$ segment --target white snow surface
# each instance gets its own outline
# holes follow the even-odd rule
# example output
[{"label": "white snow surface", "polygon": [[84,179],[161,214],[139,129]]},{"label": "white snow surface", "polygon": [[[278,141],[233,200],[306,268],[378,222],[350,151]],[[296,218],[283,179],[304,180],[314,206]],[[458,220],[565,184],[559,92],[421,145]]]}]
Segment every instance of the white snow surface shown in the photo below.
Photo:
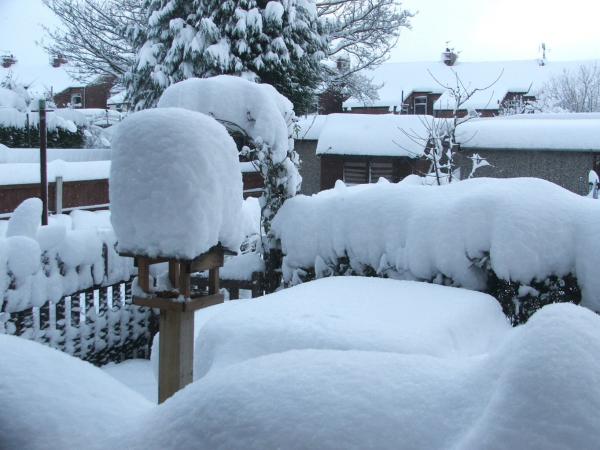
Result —
[{"label": "white snow surface", "polygon": [[[348,277],[332,277],[311,282],[283,290],[256,300],[231,301],[218,306],[219,312],[210,311],[212,317],[201,326],[196,338],[194,375],[197,380],[211,371],[261,356],[293,350],[308,349],[387,352],[403,354],[422,354],[437,357],[470,356],[488,352],[496,346],[510,327],[497,301],[490,296],[477,292],[416,282],[374,278]],[[152,353],[159,349],[155,340]]]},{"label": "white snow surface", "polygon": [[6,450],[29,449],[58,449],[111,448],[106,442],[109,437],[129,426],[152,407],[150,402],[92,365],[54,349],[26,339],[0,334],[0,397],[3,406],[0,410],[0,448]]},{"label": "white snow surface", "polygon": [[[47,169],[47,175],[49,182],[54,182],[57,177],[62,177],[64,181],[104,180],[109,178],[111,161],[103,161],[67,162],[59,159],[48,162]],[[14,185],[40,183],[40,170],[39,163],[9,163],[5,164],[0,164],[0,185]]]},{"label": "white snow surface", "polygon": [[[107,161],[111,159],[111,149],[67,149],[49,148],[47,151],[47,161],[50,162],[57,160],[62,160],[66,162],[79,162],[102,161]],[[39,156],[40,152],[39,148],[10,148],[0,144],[0,164],[21,163],[39,163]]]},{"label": "white snow surface", "polygon": [[[526,325],[511,329],[495,301],[489,296],[454,288],[383,279],[343,278],[313,281],[257,300],[231,301],[198,313],[196,323],[200,328],[196,344],[196,369],[199,379],[155,410],[126,443],[133,449],[186,448],[226,449],[230,448],[407,449],[512,449],[516,448],[543,449],[593,448],[600,436],[595,420],[600,409],[600,364],[595,356],[600,350],[600,318],[584,308],[566,304],[547,306],[535,314]],[[165,424],[179,433],[166,434]]]},{"label": "white snow surface", "polygon": [[[8,312],[20,311],[33,306],[40,306],[49,301],[56,301],[65,296],[98,284],[110,285],[130,278],[135,271],[132,258],[120,257],[115,250],[116,238],[110,224],[109,212],[105,211],[92,212],[75,210],[69,215],[55,215],[49,217],[49,225],[41,227],[41,200],[32,197],[22,203],[0,229],[0,310]],[[107,253],[107,262],[103,257],[103,248],[105,244]],[[5,325],[0,319],[0,333]]]},{"label": "white snow surface", "polygon": [[294,138],[298,140],[318,140],[325,124],[331,115],[307,115],[298,117],[296,127],[294,131]]},{"label": "white snow surface", "polygon": [[[318,276],[327,275],[327,266],[335,264],[338,258],[348,256],[352,267],[370,266],[380,274],[402,279],[432,280],[442,274],[464,288],[485,289],[485,273],[470,261],[489,254],[491,266],[498,278],[526,283],[544,279],[551,275],[563,276],[570,273],[576,276],[582,291],[582,304],[600,311],[600,277],[596,276],[600,263],[600,206],[592,200],[574,194],[547,181],[531,178],[503,179],[478,178],[442,186],[424,186],[411,183],[381,183],[348,187],[339,182],[334,189],[323,191],[311,197],[299,196],[286,202],[273,221],[273,232],[280,239],[284,255],[283,272],[286,281],[293,281],[297,269],[314,267]],[[298,233],[298,223],[302,223],[302,233]]]},{"label": "white snow surface", "polygon": [[197,78],[191,78],[171,85],[163,93],[158,103],[158,108],[171,107],[179,107],[208,114],[220,121],[229,122],[241,127],[253,140],[265,142],[270,146],[274,162],[282,162],[286,157],[290,143],[289,139],[291,135],[287,127],[294,118],[292,103],[269,85],[259,84],[235,76],[221,75],[214,77],[201,79]]},{"label": "white snow surface", "polygon": [[536,150],[587,151],[600,152],[600,115],[588,114],[586,118],[571,118],[566,114],[557,114],[558,118],[553,118],[551,114],[541,114],[539,120],[536,114],[525,115],[474,119],[466,122],[457,127],[456,137],[458,142],[463,143],[463,147],[477,149],[519,149]]},{"label": "white snow surface", "polygon": [[403,156],[414,158],[422,155],[429,134],[426,124],[435,119],[429,116],[381,114],[330,114],[321,129],[316,150],[316,154]]},{"label": "white snow surface", "polygon": [[160,108],[132,114],[119,124],[112,141],[112,161],[110,179],[111,220],[118,239],[119,251],[150,256],[165,256],[185,258],[194,258],[219,243],[233,250],[238,249],[241,239],[242,181],[236,145],[223,126],[207,115],[179,108]]},{"label": "white snow surface", "polygon": [[542,66],[535,60],[479,62],[463,62],[459,60],[453,67],[449,67],[440,61],[428,62],[385,63],[379,66],[373,71],[365,71],[364,75],[373,80],[374,85],[383,85],[378,91],[379,100],[365,102],[351,97],[342,104],[344,108],[350,108],[369,106],[383,106],[400,111],[403,102],[412,93],[436,93],[443,94],[434,104],[434,110],[453,109],[454,101],[441,85],[456,86],[456,76],[457,74],[467,90],[486,87],[492,85],[489,89],[477,92],[462,106],[466,109],[498,109],[499,104],[503,101],[507,93],[512,92],[528,93],[534,95],[553,77],[561,75],[564,70],[571,71],[577,70],[580,65],[590,65],[597,64],[596,60],[580,61],[551,61]]},{"label": "white snow surface", "polygon": [[[29,126],[37,126],[39,123],[39,114],[36,112],[22,112],[15,108],[5,107],[7,108],[0,108],[0,126],[7,127],[12,127],[22,129],[26,128],[29,115]],[[47,132],[54,132],[59,128],[73,133],[77,131],[77,124],[71,118],[71,114],[67,112],[63,113],[59,111],[70,111],[68,110],[60,110],[56,111],[48,111],[46,115],[47,117]]]},{"label": "white snow surface", "polygon": [[[597,420],[600,409],[600,317],[586,309],[569,304],[548,305],[533,315],[527,324],[511,329],[494,300],[489,296],[461,289],[384,279],[340,277],[312,282],[259,299],[229,302],[197,312],[198,341],[204,340],[202,358],[209,358],[211,346],[219,350],[207,374],[156,407],[94,367],[36,343],[0,335],[0,356],[4,365],[0,375],[0,395],[11,408],[0,409],[0,443],[3,448],[53,449],[66,448],[113,449],[289,449],[479,449],[483,448],[549,450],[595,448],[600,437]],[[127,363],[118,371],[116,366],[104,369],[118,377],[127,372],[131,378],[125,383],[140,389],[133,380],[142,376],[148,365]]]}]

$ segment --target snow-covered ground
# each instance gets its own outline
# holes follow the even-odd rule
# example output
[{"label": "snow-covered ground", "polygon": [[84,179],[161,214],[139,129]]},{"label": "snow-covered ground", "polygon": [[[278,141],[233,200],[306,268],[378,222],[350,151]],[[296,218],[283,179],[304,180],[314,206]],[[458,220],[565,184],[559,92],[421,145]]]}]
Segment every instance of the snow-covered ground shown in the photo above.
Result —
[{"label": "snow-covered ground", "polygon": [[[197,368],[200,378],[158,407],[130,390],[125,384],[150,397],[151,382],[149,362],[133,361],[100,369],[30,341],[0,335],[0,353],[4,367],[0,374],[0,395],[6,407],[0,409],[0,448],[238,449],[342,449],[482,449],[592,449],[600,439],[597,423],[600,406],[600,317],[584,308],[564,304],[545,307],[524,325],[511,329],[494,299],[486,295],[460,289],[394,280],[338,277],[311,282],[258,299],[230,302],[198,312]],[[126,382],[118,383],[106,373]]]}]

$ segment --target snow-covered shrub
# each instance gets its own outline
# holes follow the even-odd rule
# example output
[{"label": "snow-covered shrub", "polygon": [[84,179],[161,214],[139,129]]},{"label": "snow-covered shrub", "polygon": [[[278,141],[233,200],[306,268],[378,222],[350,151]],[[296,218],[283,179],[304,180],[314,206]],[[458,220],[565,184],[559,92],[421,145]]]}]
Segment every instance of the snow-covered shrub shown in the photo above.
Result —
[{"label": "snow-covered shrub", "polygon": [[41,305],[48,301],[57,301],[62,297],[96,285],[109,285],[129,279],[134,272],[133,259],[120,257],[116,252],[116,238],[107,218],[107,212],[95,212],[73,211],[70,216],[64,215],[51,216],[49,225],[41,226],[41,201],[35,197],[25,201],[14,211],[3,234],[0,238],[0,312],[14,312]]},{"label": "snow-covered shrub", "polygon": [[[14,108],[0,108],[0,143],[12,148],[29,148],[39,146],[39,115],[35,112],[22,112]],[[66,119],[56,112],[47,112],[47,144],[49,148],[82,148],[84,141],[84,128],[76,124],[71,120]]]},{"label": "snow-covered shrub", "polygon": [[[293,284],[315,277],[343,274],[375,275],[393,278],[420,280],[465,287],[495,294],[514,323],[524,320],[541,304],[558,301],[572,301],[600,311],[600,278],[596,275],[600,262],[600,231],[597,224],[600,220],[600,205],[540,179],[489,179],[481,178],[440,186],[425,186],[409,183],[384,183],[347,187],[340,183],[334,188],[311,197],[299,196],[286,203],[273,222],[274,233],[280,240],[284,255],[283,266],[284,282]],[[297,232],[298,223],[302,223],[302,233]]]},{"label": "snow-covered shrub", "polygon": [[218,76],[204,79],[189,79],[175,84],[166,89],[159,101],[158,107],[179,107],[205,113],[226,124],[234,124],[242,129],[249,137],[249,145],[242,150],[242,154],[258,168],[264,183],[264,191],[260,199],[261,209],[261,224],[266,236],[263,242],[263,255],[266,263],[268,290],[273,290],[278,283],[281,262],[275,240],[270,232],[272,219],[286,200],[294,196],[300,190],[301,178],[299,171],[299,155],[294,149],[293,131],[295,116],[291,102],[279,93],[270,85],[253,83],[237,77],[227,76]]},{"label": "snow-covered shrub", "polygon": [[234,250],[239,248],[241,237],[242,180],[235,143],[223,125],[207,115],[180,108],[160,108],[138,112],[129,116],[118,125],[113,138],[112,159],[110,179],[111,220],[119,240],[118,247],[120,251],[139,255],[194,258],[218,244]]}]

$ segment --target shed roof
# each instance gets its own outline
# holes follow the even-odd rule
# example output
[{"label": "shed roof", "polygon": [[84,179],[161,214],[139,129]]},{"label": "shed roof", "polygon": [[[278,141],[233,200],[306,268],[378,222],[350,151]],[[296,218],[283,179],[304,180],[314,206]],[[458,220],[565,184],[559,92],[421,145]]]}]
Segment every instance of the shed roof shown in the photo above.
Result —
[{"label": "shed roof", "polygon": [[[422,154],[428,134],[426,124],[435,119],[431,116],[401,115],[386,114],[382,115],[354,114],[345,113],[328,115],[320,133],[316,153],[322,155],[327,154],[377,156],[399,156],[416,157]],[[417,136],[423,139],[413,139]]]}]

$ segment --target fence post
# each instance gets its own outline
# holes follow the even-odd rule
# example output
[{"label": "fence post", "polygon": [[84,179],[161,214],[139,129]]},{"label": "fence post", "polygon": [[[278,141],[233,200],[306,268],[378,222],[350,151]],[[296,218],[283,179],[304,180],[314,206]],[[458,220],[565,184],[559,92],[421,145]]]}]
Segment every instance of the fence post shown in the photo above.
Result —
[{"label": "fence post", "polygon": [[63,177],[58,175],[55,179],[55,214],[61,214],[63,206]]}]

